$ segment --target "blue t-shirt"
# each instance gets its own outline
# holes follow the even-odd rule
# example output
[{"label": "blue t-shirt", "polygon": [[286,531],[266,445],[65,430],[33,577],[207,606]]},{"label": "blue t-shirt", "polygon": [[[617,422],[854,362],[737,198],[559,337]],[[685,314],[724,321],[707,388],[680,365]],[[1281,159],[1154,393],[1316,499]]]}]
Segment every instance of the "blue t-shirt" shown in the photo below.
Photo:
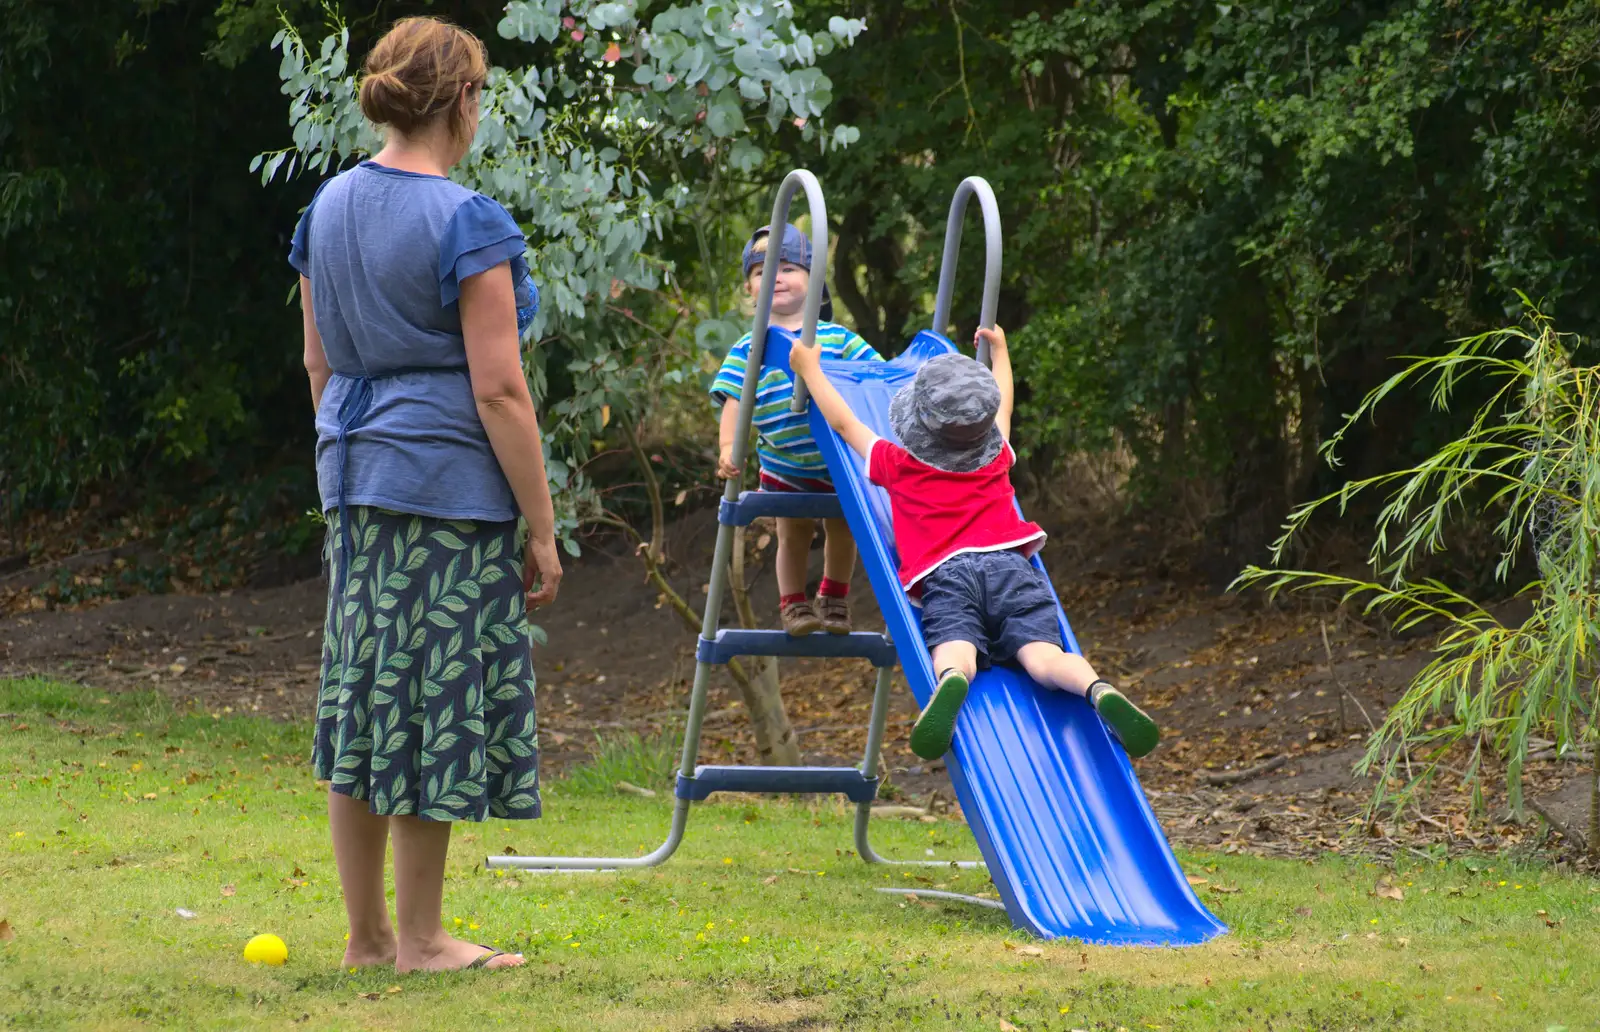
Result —
[{"label": "blue t-shirt", "polygon": [[[289,263],[309,280],[316,323],[332,374],[317,412],[317,471],[323,511],[338,508],[342,471],[346,503],[443,518],[506,521],[517,518],[514,498],[479,418],[468,374],[458,304],[461,280],[509,261],[517,291],[518,330],[526,329],[539,301],[528,272],[522,230],[501,205],[445,178],[395,169],[367,161],[325,182],[302,217],[292,240]],[[365,377],[371,391],[370,407],[347,436],[348,456],[340,471],[340,407]]]},{"label": "blue t-shirt", "polygon": [[[782,477],[830,481],[830,473],[811,431],[807,414],[791,412],[796,385],[786,362],[771,362],[772,356],[764,354],[763,367],[759,375],[752,421],[758,433],[758,460],[761,470]],[[861,337],[838,323],[820,322],[815,337],[825,360],[882,361],[882,357]],[[719,405],[738,400],[743,389],[752,335],[748,332],[736,342],[722,364],[709,391]]]}]

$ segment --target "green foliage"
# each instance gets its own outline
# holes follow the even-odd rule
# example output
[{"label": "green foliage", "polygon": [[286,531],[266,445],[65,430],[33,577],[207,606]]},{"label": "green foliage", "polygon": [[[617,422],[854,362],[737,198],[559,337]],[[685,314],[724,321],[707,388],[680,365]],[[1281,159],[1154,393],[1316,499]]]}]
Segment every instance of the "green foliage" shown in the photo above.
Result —
[{"label": "green foliage", "polygon": [[679,757],[679,740],[671,734],[640,735],[634,731],[615,735],[596,735],[593,753],[588,761],[571,769],[556,785],[556,791],[568,790],[582,794],[616,796],[619,782],[663,792],[671,790]]},{"label": "green foliage", "polygon": [[[1348,601],[1390,617],[1398,631],[1443,624],[1432,662],[1416,675],[1370,742],[1360,770],[1381,769],[1383,784],[1408,782],[1396,802],[1433,782],[1459,745],[1470,749],[1464,780],[1478,783],[1486,754],[1504,760],[1511,804],[1521,810],[1521,773],[1535,735],[1548,736],[1558,754],[1596,740],[1596,648],[1600,635],[1600,368],[1571,363],[1576,340],[1557,333],[1543,314],[1530,310],[1531,330],[1507,329],[1461,341],[1441,357],[1419,358],[1371,392],[1345,423],[1345,430],[1374,415],[1377,406],[1414,382],[1431,381],[1431,404],[1445,410],[1474,379],[1490,384],[1487,400],[1476,406],[1463,433],[1415,465],[1348,482],[1339,490],[1298,507],[1273,552],[1277,559],[1322,509],[1344,511],[1365,492],[1383,495],[1369,560],[1382,582],[1297,570],[1246,568],[1240,582],[1280,590],[1336,589]],[[1437,580],[1413,577],[1419,561],[1445,547],[1447,531],[1462,517],[1492,520],[1502,552],[1498,575],[1508,577],[1527,548],[1536,549],[1539,577],[1515,591],[1532,611],[1514,624]],[[1344,438],[1341,430],[1325,446],[1330,459]]]},{"label": "green foliage", "polygon": [[270,60],[260,54],[231,72],[197,57],[212,38],[211,2],[162,0],[106,5],[61,4],[42,0],[0,0],[0,354],[0,492],[9,508],[67,502],[92,485],[136,480],[142,492],[201,484],[219,468],[257,469],[284,441],[307,444],[305,388],[291,377],[300,364],[291,342],[297,321],[276,281],[301,190],[261,193],[240,174],[250,156],[271,140]]},{"label": "green foliage", "polygon": [[[1480,2],[1355,5],[1329,0],[1225,4],[1157,0],[1138,4],[1089,2],[1022,17],[1009,36],[1020,90],[1071,109],[1052,137],[1060,180],[1044,193],[1053,243],[1029,288],[1041,314],[1017,354],[1038,409],[1063,414],[1054,422],[1020,425],[1040,449],[1065,449],[1118,437],[1140,458],[1145,486],[1198,469],[1223,485],[1218,539],[1236,563],[1252,557],[1289,506],[1318,485],[1317,447],[1381,374],[1382,361],[1396,352],[1431,353],[1448,337],[1477,333],[1504,322],[1516,287],[1539,293],[1567,327],[1590,335],[1600,326],[1599,254],[1591,227],[1600,157],[1591,135],[1600,101],[1600,9],[1589,3]],[[1397,453],[1424,452],[1456,428],[1449,418],[1395,416],[1345,436],[1346,460],[1363,473]]]}]

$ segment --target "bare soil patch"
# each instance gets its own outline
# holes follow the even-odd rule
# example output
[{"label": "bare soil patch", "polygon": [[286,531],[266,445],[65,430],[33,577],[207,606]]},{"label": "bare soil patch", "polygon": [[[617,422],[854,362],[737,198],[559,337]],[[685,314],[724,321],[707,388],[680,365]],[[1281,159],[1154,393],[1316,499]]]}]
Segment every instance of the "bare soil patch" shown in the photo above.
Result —
[{"label": "bare soil patch", "polygon": [[[1356,819],[1372,785],[1351,773],[1369,731],[1428,657],[1427,639],[1396,640],[1338,613],[1268,607],[1260,599],[1218,594],[1159,549],[1151,532],[1082,517],[1045,520],[1052,534],[1046,558],[1086,656],[1163,722],[1164,744],[1137,767],[1152,803],[1174,841],[1220,849],[1298,856],[1351,845],[1353,828],[1364,846],[1382,851],[1444,840],[1457,847],[1488,848],[1529,839],[1539,825],[1467,821],[1462,796],[1441,796],[1405,819],[1371,827]],[[0,675],[44,674],[114,691],[153,687],[210,712],[257,712],[280,718],[309,718],[314,707],[326,586],[317,578],[284,585],[210,594],[140,595],[90,607],[20,611],[0,619]],[[693,669],[693,635],[646,581],[642,566],[618,539],[596,538],[570,566],[558,604],[536,617],[550,639],[535,651],[546,762],[552,774],[588,756],[599,733],[668,731],[683,710]],[[785,661],[782,668],[786,701],[808,762],[854,762],[863,746],[874,673],[864,661]],[[885,748],[892,800],[947,810],[951,794],[941,764],[922,764],[906,744],[915,706],[904,691],[897,694]],[[701,601],[717,524],[710,510],[679,517],[666,536],[675,587],[694,605]],[[705,762],[753,761],[753,747],[731,679],[716,676],[701,757]],[[1581,826],[1588,796],[1571,764],[1542,763],[1530,769],[1529,790],[1558,819]],[[769,561],[756,572],[752,597],[759,617],[776,623],[776,592]],[[853,585],[858,628],[879,629],[883,623],[863,575]]]}]

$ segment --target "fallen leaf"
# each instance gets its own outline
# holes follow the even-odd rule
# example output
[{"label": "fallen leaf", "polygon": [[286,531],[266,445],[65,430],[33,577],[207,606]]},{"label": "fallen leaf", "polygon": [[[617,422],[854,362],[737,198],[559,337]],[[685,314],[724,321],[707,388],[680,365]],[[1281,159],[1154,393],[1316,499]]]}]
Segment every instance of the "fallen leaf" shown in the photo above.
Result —
[{"label": "fallen leaf", "polygon": [[1418,965],[1419,969],[1425,973],[1433,971],[1434,969],[1433,965],[1421,961]]},{"label": "fallen leaf", "polygon": [[231,897],[236,894],[236,890],[235,886],[231,884],[227,884],[220,889],[222,897]]},{"label": "fallen leaf", "polygon": [[1311,909],[1308,907],[1297,907],[1294,912],[1297,916],[1304,917],[1310,917],[1312,913]]},{"label": "fallen leaf", "polygon": [[380,999],[382,994],[378,992],[374,991],[373,992],[357,993],[357,998],[373,1001]]},{"label": "fallen leaf", "polygon": [[1014,951],[1018,949],[1017,944],[1006,939],[1002,944],[1004,948],[1009,951]]},{"label": "fallen leaf", "polygon": [[1002,1018],[999,1020],[998,1027],[1002,1032],[1021,1032],[1017,1026]]},{"label": "fallen leaf", "polygon": [[0,941],[11,941],[16,938],[16,934],[8,920],[0,920]]},{"label": "fallen leaf", "polygon": [[306,876],[305,872],[297,865],[294,868],[290,877],[298,879]]},{"label": "fallen leaf", "polygon": [[1374,894],[1380,898],[1389,899],[1395,901],[1403,901],[1404,897],[1403,889],[1396,885],[1386,876],[1379,879],[1374,889]]},{"label": "fallen leaf", "polygon": [[1039,957],[1044,955],[1044,951],[1040,948],[1036,946],[1026,946],[1018,948],[1017,952],[1020,956]]},{"label": "fallen leaf", "polygon": [[396,994],[402,992],[402,987],[398,985],[394,985],[385,990],[389,994]]},{"label": "fallen leaf", "polygon": [[1232,894],[1237,893],[1241,890],[1236,886],[1226,886],[1219,884],[1214,884],[1209,886],[1209,891],[1220,894]]},{"label": "fallen leaf", "polygon": [[1398,937],[1395,941],[1400,948],[1406,948],[1409,944],[1409,938],[1405,937]]},{"label": "fallen leaf", "polygon": [[1208,879],[1198,877],[1190,875],[1185,877],[1189,885],[1195,886],[1208,884]]},{"label": "fallen leaf", "polygon": [[175,912],[179,917],[187,920],[195,918],[198,915],[193,911],[181,907],[176,909]]},{"label": "fallen leaf", "polygon": [[771,885],[777,882],[780,877],[777,875],[773,875],[763,880],[762,885]]}]

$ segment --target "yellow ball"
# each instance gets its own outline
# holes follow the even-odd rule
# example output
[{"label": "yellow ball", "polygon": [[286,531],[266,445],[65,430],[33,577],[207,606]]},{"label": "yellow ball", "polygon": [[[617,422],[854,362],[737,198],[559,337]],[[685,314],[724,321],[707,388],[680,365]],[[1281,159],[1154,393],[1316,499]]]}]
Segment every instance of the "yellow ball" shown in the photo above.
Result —
[{"label": "yellow ball", "polygon": [[283,940],[274,934],[267,933],[258,935],[250,939],[244,948],[243,955],[246,960],[254,964],[266,964],[272,966],[279,966],[285,963],[288,955],[287,947]]}]

